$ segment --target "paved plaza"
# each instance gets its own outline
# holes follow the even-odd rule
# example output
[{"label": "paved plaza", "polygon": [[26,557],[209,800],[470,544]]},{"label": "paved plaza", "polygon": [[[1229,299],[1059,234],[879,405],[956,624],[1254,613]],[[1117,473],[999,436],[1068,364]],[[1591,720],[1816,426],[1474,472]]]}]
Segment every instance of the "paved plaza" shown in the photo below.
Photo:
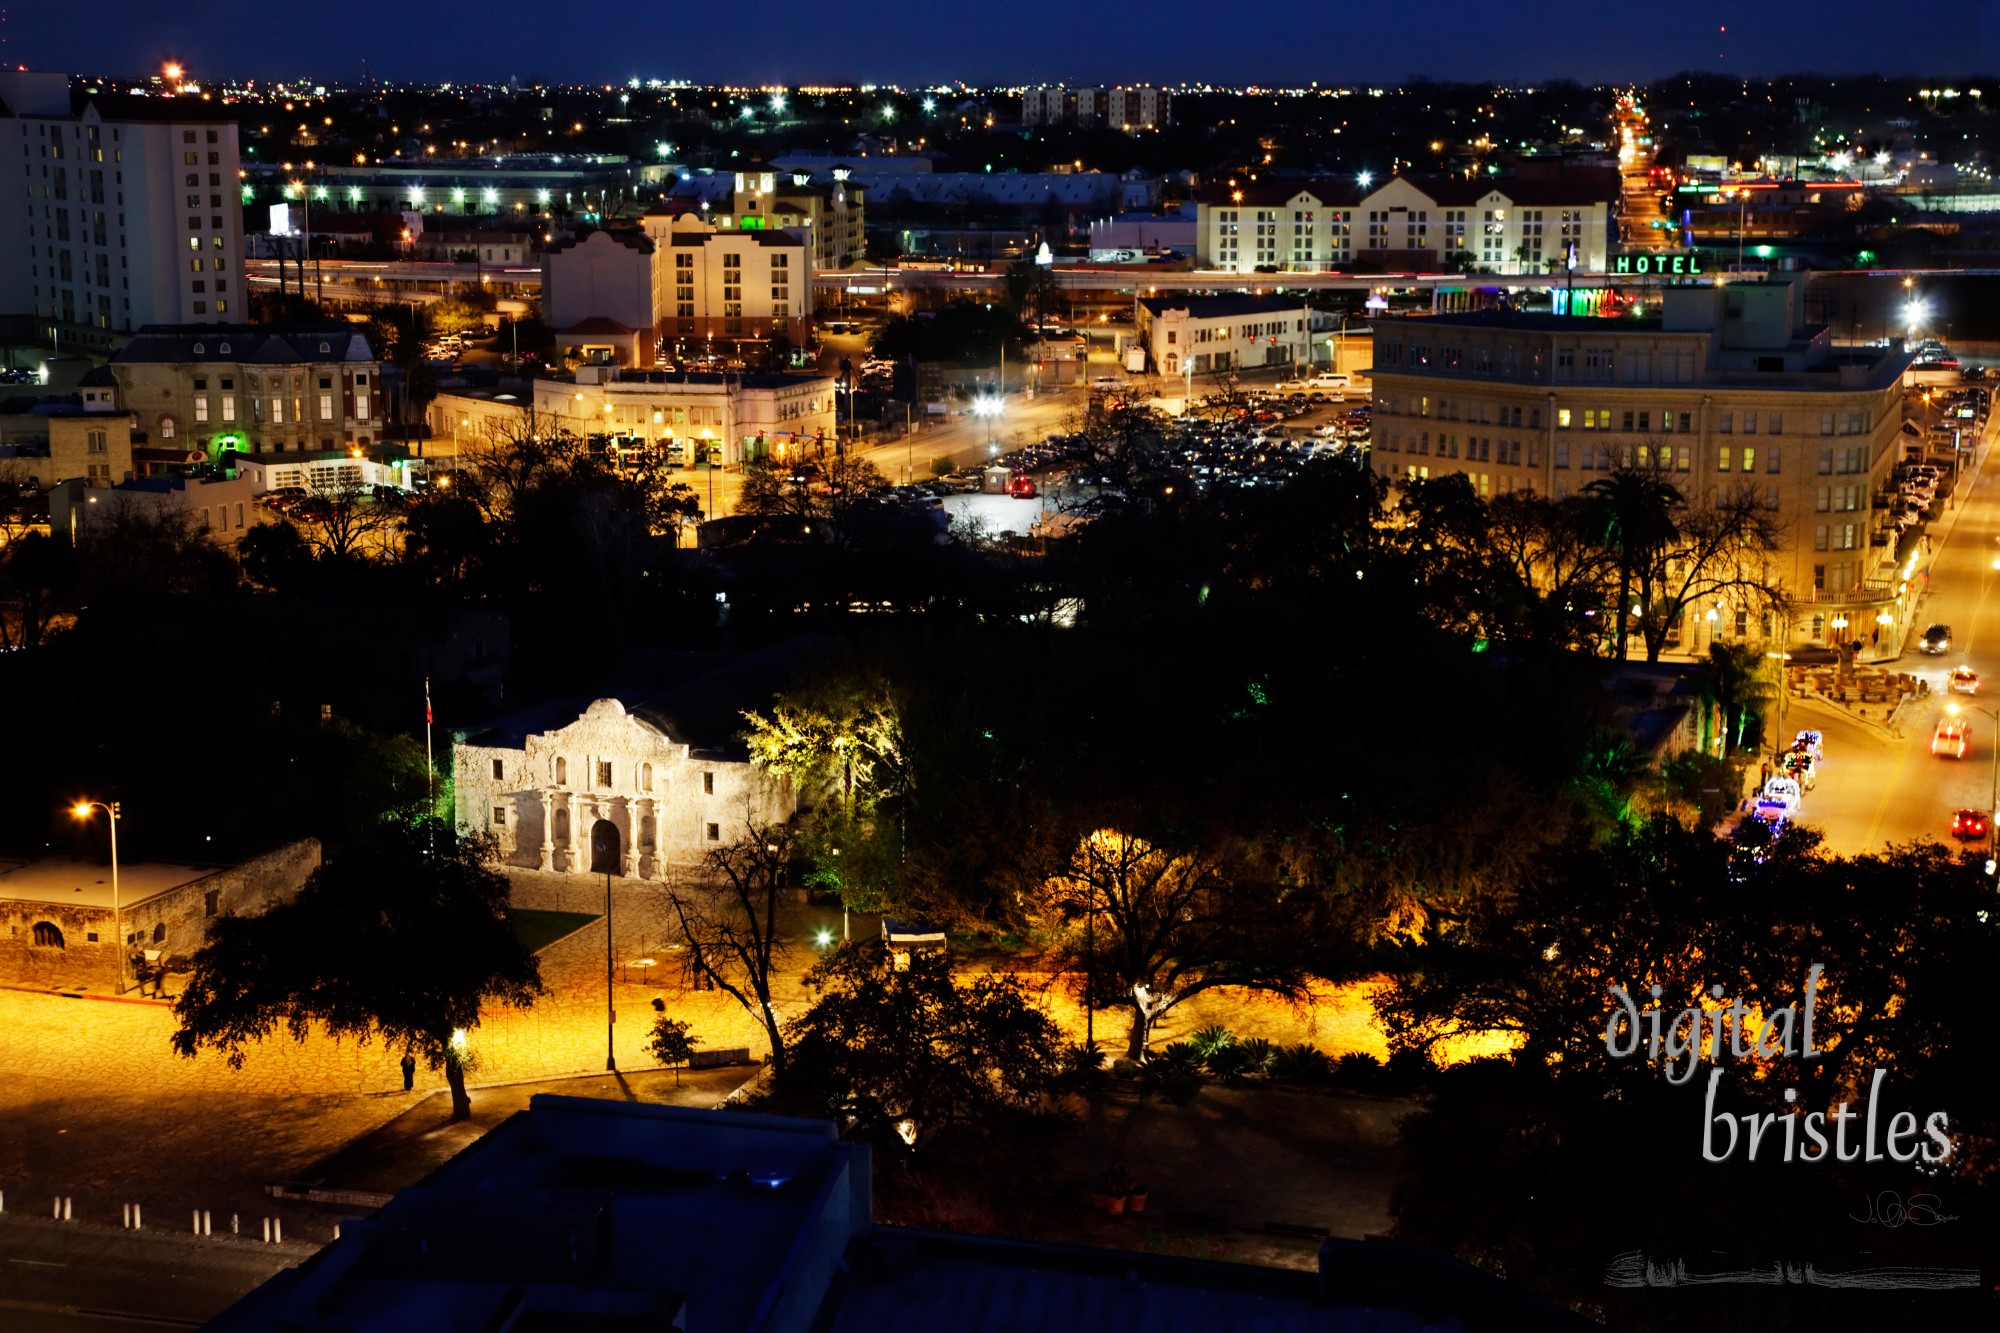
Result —
[{"label": "paved plaza", "polygon": [[[47,1210],[54,1195],[72,1196],[78,1214],[116,1223],[122,1203],[139,1202],[160,1225],[179,1226],[193,1207],[251,1218],[290,1212],[302,1238],[332,1225],[321,1211],[277,1204],[263,1186],[295,1180],[347,1143],[393,1122],[443,1086],[441,1074],[420,1070],[415,1093],[404,1093],[396,1050],[314,1036],[301,1043],[279,1036],[248,1050],[240,1069],[211,1052],[183,1060],[168,1047],[175,1021],[164,1001],[0,989],[0,1065],[10,1076],[0,1088],[0,1195],[8,1212]],[[475,1108],[483,1101],[480,1085],[516,1084],[603,1072],[606,1058],[605,937],[601,919],[548,946],[541,955],[548,994],[530,1009],[489,1011],[473,1039]],[[665,897],[656,883],[615,881],[616,1051],[620,1071],[654,1070],[643,1045],[660,997],[670,1013],[689,1021],[704,1048],[745,1047],[759,1061],[767,1050],[761,1028],[724,993],[682,991]],[[1234,991],[1205,995],[1173,1012],[1159,1034],[1164,1043],[1212,1022],[1281,1043],[1311,1041],[1331,1053],[1384,1050],[1362,987],[1327,988],[1306,1008]],[[786,908],[784,928],[798,942],[777,1001],[784,1016],[803,1008],[801,977],[816,957],[814,932],[841,930],[839,909],[795,903]],[[514,875],[517,906],[602,913],[603,879],[522,871]],[[1030,977],[1052,1015],[1077,1039],[1083,1034],[1082,1009],[1050,979]],[[1119,1014],[1098,1015],[1097,1037],[1108,1049],[1122,1047],[1125,1025]],[[878,918],[855,915],[850,924],[857,937],[879,931]],[[654,957],[651,971],[629,964]]]}]

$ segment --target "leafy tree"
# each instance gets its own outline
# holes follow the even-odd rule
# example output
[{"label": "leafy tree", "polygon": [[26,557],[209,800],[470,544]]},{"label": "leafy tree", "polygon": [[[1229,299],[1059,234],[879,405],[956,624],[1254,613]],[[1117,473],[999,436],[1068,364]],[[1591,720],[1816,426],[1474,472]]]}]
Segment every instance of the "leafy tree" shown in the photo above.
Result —
[{"label": "leafy tree", "polygon": [[907,357],[922,362],[943,362],[974,366],[991,366],[1001,359],[1003,348],[1009,360],[1020,356],[1027,339],[1027,332],[1016,314],[1006,308],[960,299],[922,317],[896,316],[887,322],[873,340],[873,353],[896,361]]},{"label": "leafy tree", "polygon": [[[1702,696],[1722,709],[1729,750],[1752,748],[1755,736],[1761,733],[1760,706],[1770,700],[1776,692],[1764,669],[1764,659],[1758,650],[1739,644],[1712,642],[1701,676]],[[1759,721],[1759,730],[1753,733],[1750,726],[1753,721]]]},{"label": "leafy tree", "polygon": [[692,1034],[689,1022],[663,1014],[655,1019],[647,1044],[647,1049],[660,1064],[674,1068],[678,1087],[680,1069],[691,1061],[699,1040]]},{"label": "leafy tree", "polygon": [[42,646],[71,614],[80,574],[75,549],[67,540],[37,531],[11,538],[0,550],[0,649],[34,649]]},{"label": "leafy tree", "polygon": [[687,979],[723,991],[765,1028],[774,1069],[782,1076],[787,1060],[786,1038],[774,1005],[774,985],[790,958],[792,947],[777,921],[791,855],[791,833],[784,828],[747,823],[744,838],[708,853],[702,861],[708,888],[667,888],[667,904],[683,953]]},{"label": "leafy tree", "polygon": [[990,1136],[1012,1137],[1028,1122],[1046,1125],[1069,1059],[1059,1031],[1012,975],[984,974],[962,983],[944,954],[913,954],[905,971],[891,967],[881,940],[840,947],[815,966],[805,980],[815,999],[805,1013],[788,1025],[790,1061],[777,1086],[781,1100],[802,1113],[852,1119],[855,1134],[891,1145],[897,1124],[908,1120],[924,1139],[961,1144]]},{"label": "leafy tree", "polygon": [[247,1046],[282,1030],[302,1042],[317,1024],[331,1035],[366,1042],[378,1038],[443,1069],[451,1092],[453,1120],[471,1115],[464,1077],[468,1034],[477,1030],[483,1002],[526,1007],[542,990],[537,959],[526,950],[506,920],[507,881],[485,863],[487,848],[477,841],[458,841],[446,820],[383,821],[372,839],[321,865],[295,897],[254,916],[224,916],[211,923],[210,940],[196,952],[185,991],[173,1009],[179,1025],[171,1040],[175,1051],[188,1058],[209,1047],[240,1068]]},{"label": "leafy tree", "polygon": [[[1953,1213],[1989,1199],[2000,1123],[1991,1106],[1984,1052],[1963,1041],[1963,1016],[1981,1004],[2000,954],[1985,877],[1932,844],[1850,859],[1822,855],[1816,835],[1795,828],[1760,846],[1722,840],[1662,819],[1606,839],[1568,838],[1487,915],[1407,953],[1377,1002],[1395,1049],[1433,1050],[1464,1038],[1510,1043],[1511,1054],[1445,1070],[1403,1136],[1410,1174],[1393,1204],[1400,1236],[1497,1267],[1519,1281],[1573,1299],[1605,1300],[1604,1265],[1615,1253],[1641,1248],[1657,1261],[1722,1254],[1713,1267],[1752,1268],[1807,1257],[1827,1269],[1880,1265],[1883,1252],[1848,1221],[1856,1201],[1887,1187],[1950,1193]],[[1885,1096],[1880,1112],[1945,1110],[1956,1147],[1950,1166],[1932,1174],[1865,1161],[1785,1162],[1770,1140],[1754,1164],[1741,1148],[1721,1164],[1699,1157],[1709,1066],[1722,1069],[1715,1109],[1728,1115],[1820,1112]],[[1614,1057],[1604,1040],[1618,985],[1642,1008],[1723,1010],[1734,999],[1761,1016],[1801,1002],[1813,965],[1821,965],[1813,1039],[1819,1055],[1723,1051],[1676,1087],[1644,1050]],[[1731,1311],[1705,1327],[1804,1328],[1808,1312]],[[1690,1310],[1632,1309],[1617,1327],[1685,1327]],[[1636,1176],[1606,1167],[1627,1157],[1641,1143],[1655,1168]]]},{"label": "leafy tree", "polygon": [[753,763],[791,781],[807,801],[835,791],[850,809],[858,798],[870,803],[884,790],[905,790],[908,784],[901,719],[888,681],[879,675],[829,670],[811,675],[803,687],[778,695],[769,716],[746,711],[749,730],[745,737]]},{"label": "leafy tree", "polygon": [[244,574],[253,583],[270,591],[295,593],[303,590],[312,577],[313,552],[297,526],[289,522],[259,523],[244,533],[238,543],[238,555]]}]

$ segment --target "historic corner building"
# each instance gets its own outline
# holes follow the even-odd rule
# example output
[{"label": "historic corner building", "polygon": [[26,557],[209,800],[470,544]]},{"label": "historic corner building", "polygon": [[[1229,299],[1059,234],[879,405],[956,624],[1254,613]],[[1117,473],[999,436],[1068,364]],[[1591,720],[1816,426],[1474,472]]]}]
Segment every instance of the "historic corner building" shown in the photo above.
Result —
[{"label": "historic corner building", "polygon": [[[1465,473],[1482,497],[1522,490],[1561,499],[1619,467],[1653,468],[1694,502],[1747,488],[1773,514],[1782,534],[1766,575],[1796,606],[1793,639],[1851,642],[1893,656],[1915,615],[1914,561],[1900,566],[1889,504],[1894,467],[1920,441],[1903,431],[1903,380],[1913,356],[1902,348],[1835,348],[1828,328],[1803,323],[1804,275],[1667,288],[1658,315],[1610,318],[1499,311],[1375,319],[1373,467],[1394,479]],[[1682,651],[1705,652],[1710,641],[1761,640],[1773,632],[1743,606],[1693,607],[1679,637]]]},{"label": "historic corner building", "polygon": [[742,839],[748,827],[783,823],[798,806],[790,785],[754,769],[738,741],[700,746],[682,738],[691,733],[669,715],[684,711],[671,695],[628,707],[617,698],[599,698],[575,717],[573,703],[517,715],[456,742],[453,759],[456,822],[463,828],[495,835],[498,859],[510,865],[569,873],[588,872],[608,864],[625,877],[657,879],[671,866],[695,864],[706,852]]}]

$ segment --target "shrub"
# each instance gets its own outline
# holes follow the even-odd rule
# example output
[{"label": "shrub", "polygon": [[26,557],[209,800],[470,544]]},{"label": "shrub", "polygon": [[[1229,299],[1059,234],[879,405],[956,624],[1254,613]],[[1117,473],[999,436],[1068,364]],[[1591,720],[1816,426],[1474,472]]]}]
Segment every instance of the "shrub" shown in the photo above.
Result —
[{"label": "shrub", "polygon": [[1333,1065],[1328,1056],[1317,1047],[1307,1044],[1297,1044],[1275,1051],[1270,1066],[1272,1076],[1288,1081],[1304,1084],[1318,1084],[1328,1081],[1333,1072]]},{"label": "shrub", "polygon": [[1350,1052],[1341,1056],[1332,1062],[1332,1075],[1334,1082],[1342,1086],[1358,1089],[1372,1088],[1381,1078],[1382,1064],[1375,1056],[1364,1052]]},{"label": "shrub", "polygon": [[1189,1040],[1205,1059],[1220,1050],[1234,1044],[1234,1036],[1222,1025],[1210,1025],[1193,1033]]}]

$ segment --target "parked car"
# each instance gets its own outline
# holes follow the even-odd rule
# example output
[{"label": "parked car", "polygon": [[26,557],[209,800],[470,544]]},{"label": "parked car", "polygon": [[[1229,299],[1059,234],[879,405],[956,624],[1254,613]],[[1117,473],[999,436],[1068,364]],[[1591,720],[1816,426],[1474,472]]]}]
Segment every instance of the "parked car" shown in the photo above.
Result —
[{"label": "parked car", "polygon": [[1940,623],[1933,623],[1926,628],[1919,642],[1920,651],[1928,655],[1941,655],[1951,651],[1952,635],[1950,626]]}]

